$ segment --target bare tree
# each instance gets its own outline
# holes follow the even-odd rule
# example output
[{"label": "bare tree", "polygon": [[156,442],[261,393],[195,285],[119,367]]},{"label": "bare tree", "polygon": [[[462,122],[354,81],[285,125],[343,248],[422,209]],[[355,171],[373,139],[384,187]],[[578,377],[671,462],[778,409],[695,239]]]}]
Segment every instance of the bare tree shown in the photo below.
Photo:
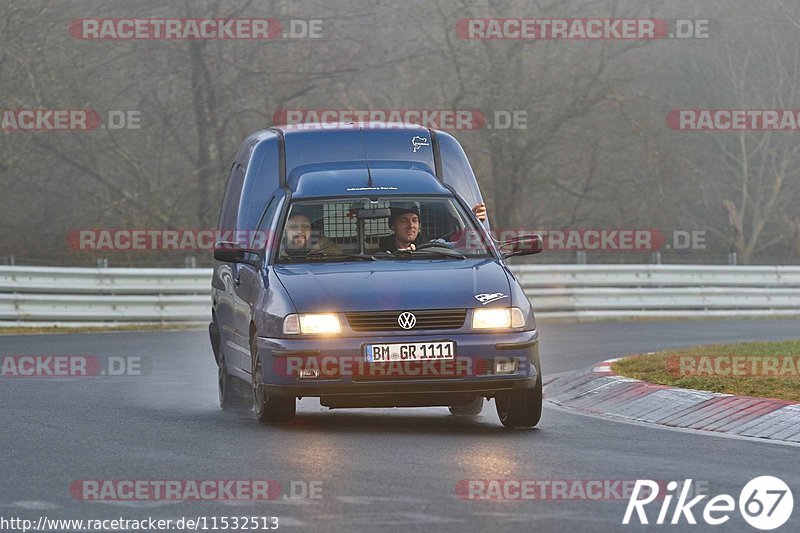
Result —
[{"label": "bare tree", "polygon": [[[713,228],[729,245],[743,263],[750,263],[755,256],[768,250],[777,243],[791,244],[798,221],[796,205],[800,195],[800,145],[792,132],[769,130],[764,131],[738,130],[693,135],[710,135],[713,141],[719,178],[710,180],[703,186],[705,203],[711,208],[723,209],[727,219],[727,227]],[[771,19],[767,25],[755,18],[749,21],[750,39],[741,39],[741,32],[714,45],[710,61],[696,65],[703,70],[694,72],[697,77],[713,81],[713,95],[705,100],[709,108],[729,108],[749,110],[776,110],[796,108],[800,93],[797,76],[800,71],[800,54],[795,43],[785,40],[775,30],[780,21]]]}]

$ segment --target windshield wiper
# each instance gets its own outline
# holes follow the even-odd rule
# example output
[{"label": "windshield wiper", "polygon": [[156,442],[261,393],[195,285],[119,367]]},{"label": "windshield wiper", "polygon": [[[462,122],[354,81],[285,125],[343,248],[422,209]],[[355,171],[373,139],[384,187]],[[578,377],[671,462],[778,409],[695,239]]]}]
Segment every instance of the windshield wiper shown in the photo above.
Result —
[{"label": "windshield wiper", "polygon": [[342,253],[330,254],[326,252],[318,251],[312,251],[304,255],[281,255],[279,259],[295,262],[301,262],[310,260],[323,262],[329,260],[352,259],[371,261],[376,260],[373,256],[366,254],[346,254]]},{"label": "windshield wiper", "polygon": [[313,250],[306,254],[304,258],[309,259],[324,259],[324,260],[345,258],[350,259],[355,259],[371,261],[376,260],[373,256],[366,254],[330,253],[318,250]]},{"label": "windshield wiper", "polygon": [[453,245],[441,239],[437,239],[421,244],[416,248],[415,252],[432,252],[451,257],[457,257],[461,259],[466,259],[466,256],[453,249]]},{"label": "windshield wiper", "polygon": [[436,245],[434,246],[427,246],[422,249],[418,249],[412,252],[411,251],[412,255],[423,253],[429,253],[441,256],[460,259],[466,259],[466,256],[444,245]]},{"label": "windshield wiper", "polygon": [[434,243],[430,246],[426,246],[422,249],[418,248],[414,251],[408,250],[404,250],[393,253],[386,251],[378,252],[374,254],[374,259],[396,259],[400,258],[405,259],[421,258],[425,254],[431,254],[451,258],[462,259],[466,259],[466,256],[444,245],[438,243]]},{"label": "windshield wiper", "polygon": [[374,261],[377,259],[373,256],[368,254],[330,254],[325,257],[327,259],[336,259],[343,258],[365,260],[370,261]]},{"label": "windshield wiper", "polygon": [[324,252],[321,250],[312,250],[306,254],[306,258],[311,258],[318,259],[316,258],[329,259],[338,259],[344,257],[351,259],[361,259],[365,261],[375,261],[375,258],[370,255],[364,254],[347,254],[340,252],[332,253]]}]

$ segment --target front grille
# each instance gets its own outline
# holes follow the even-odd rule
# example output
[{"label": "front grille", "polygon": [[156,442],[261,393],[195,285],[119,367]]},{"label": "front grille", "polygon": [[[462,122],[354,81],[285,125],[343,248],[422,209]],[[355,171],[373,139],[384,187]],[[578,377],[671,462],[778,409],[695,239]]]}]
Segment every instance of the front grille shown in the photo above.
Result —
[{"label": "front grille", "polygon": [[466,309],[446,309],[442,310],[418,310],[410,311],[416,318],[416,323],[413,328],[407,330],[399,326],[398,317],[405,311],[359,312],[346,313],[347,319],[353,331],[358,332],[387,331],[408,331],[454,329],[458,329],[463,326],[466,316]]}]

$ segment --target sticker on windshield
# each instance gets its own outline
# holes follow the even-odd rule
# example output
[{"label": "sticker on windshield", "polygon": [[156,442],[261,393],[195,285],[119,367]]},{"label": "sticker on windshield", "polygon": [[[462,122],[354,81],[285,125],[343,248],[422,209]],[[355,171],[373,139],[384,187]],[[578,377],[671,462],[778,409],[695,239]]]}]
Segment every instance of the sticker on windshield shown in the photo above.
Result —
[{"label": "sticker on windshield", "polygon": [[411,142],[413,146],[413,153],[416,153],[419,148],[423,146],[430,146],[428,139],[424,137],[418,136],[414,136]]},{"label": "sticker on windshield", "polygon": [[475,295],[475,298],[480,301],[484,305],[489,303],[503,298],[507,298],[508,296],[502,293],[484,293]]},{"label": "sticker on windshield", "polygon": [[377,187],[349,187],[345,190],[350,191],[354,191],[375,190],[398,190],[398,188],[397,187],[389,186],[381,186]]}]

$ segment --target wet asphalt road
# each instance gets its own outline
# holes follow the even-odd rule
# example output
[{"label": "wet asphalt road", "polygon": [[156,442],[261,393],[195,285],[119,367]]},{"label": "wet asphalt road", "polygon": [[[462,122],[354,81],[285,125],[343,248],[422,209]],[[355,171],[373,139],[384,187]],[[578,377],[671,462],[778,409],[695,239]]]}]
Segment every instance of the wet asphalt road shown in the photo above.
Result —
[{"label": "wet asphalt road", "polygon": [[[670,481],[692,478],[714,493],[737,496],[746,482],[759,475],[777,475],[794,489],[795,513],[782,531],[800,530],[800,448],[769,443],[717,437],[621,423],[546,407],[539,429],[508,431],[500,425],[490,401],[477,419],[452,418],[445,408],[328,411],[313,398],[300,401],[296,423],[286,427],[262,427],[249,413],[231,414],[218,409],[215,366],[205,331],[173,331],[0,337],[0,355],[55,355],[138,356],[145,360],[143,376],[43,379],[0,378],[0,454],[0,517],[96,519],[191,518],[234,516],[277,516],[282,530],[349,531],[643,531],[754,531],[736,511],[724,526],[689,525],[621,526],[627,500],[597,501],[473,501],[458,497],[459,481],[479,479],[602,480],[609,482],[642,478]],[[565,323],[541,323],[542,359],[545,377],[591,365],[608,357],[700,343],[800,337],[800,320],[729,321]],[[284,494],[310,484],[321,488],[320,499],[279,498],[268,502],[229,501],[173,502],[86,502],[72,497],[69,484],[85,479],[266,479],[278,481]],[[658,503],[648,514],[655,521]]]}]

